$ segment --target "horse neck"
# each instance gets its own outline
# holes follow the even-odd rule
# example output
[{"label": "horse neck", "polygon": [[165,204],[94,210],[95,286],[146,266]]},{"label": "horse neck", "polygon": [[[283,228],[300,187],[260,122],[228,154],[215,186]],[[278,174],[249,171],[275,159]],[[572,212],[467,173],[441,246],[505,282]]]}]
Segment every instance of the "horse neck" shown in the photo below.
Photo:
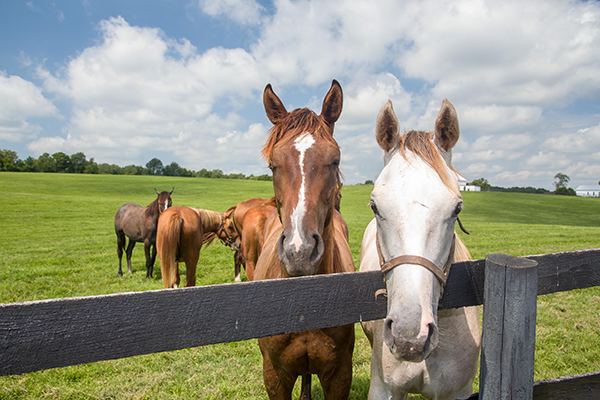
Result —
[{"label": "horse neck", "polygon": [[204,233],[211,232],[216,232],[221,225],[222,221],[222,214],[213,211],[201,209],[195,209],[199,216],[200,216],[203,230]]},{"label": "horse neck", "polygon": [[145,208],[145,216],[153,219],[155,223],[158,221],[159,214],[159,209],[158,198],[157,198]]}]

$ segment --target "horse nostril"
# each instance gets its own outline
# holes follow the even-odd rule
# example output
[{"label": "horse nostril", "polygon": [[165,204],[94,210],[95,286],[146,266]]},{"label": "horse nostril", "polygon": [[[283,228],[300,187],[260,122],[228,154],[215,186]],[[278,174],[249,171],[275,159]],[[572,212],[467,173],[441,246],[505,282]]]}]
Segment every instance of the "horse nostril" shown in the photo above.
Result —
[{"label": "horse nostril", "polygon": [[313,236],[315,243],[311,256],[310,261],[314,263],[318,262],[322,258],[324,251],[324,246],[323,241],[321,237],[317,232]]},{"label": "horse nostril", "polygon": [[392,331],[393,323],[393,319],[391,318],[387,318],[384,320],[383,333],[383,337],[384,341],[388,346],[391,352],[394,353],[396,350],[396,344]]}]

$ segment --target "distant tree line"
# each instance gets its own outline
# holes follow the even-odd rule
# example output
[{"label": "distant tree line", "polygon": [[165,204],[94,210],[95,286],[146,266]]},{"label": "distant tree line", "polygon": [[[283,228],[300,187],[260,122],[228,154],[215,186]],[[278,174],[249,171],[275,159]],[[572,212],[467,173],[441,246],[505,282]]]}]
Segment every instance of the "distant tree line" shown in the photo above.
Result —
[{"label": "distant tree line", "polygon": [[125,175],[146,175],[192,177],[258,180],[268,181],[272,180],[272,176],[265,174],[257,176],[251,175],[246,177],[243,173],[233,174],[225,174],[220,168],[210,171],[204,168],[198,171],[189,170],[174,162],[165,166],[157,157],[150,160],[145,166],[129,165],[124,167],[114,164],[103,163],[99,164],[92,158],[88,161],[84,153],[80,152],[70,155],[60,152],[52,154],[44,153],[37,159],[30,156],[23,160],[19,159],[17,153],[11,150],[0,149],[0,171],[32,172],[67,173],[102,174]]},{"label": "distant tree line", "polygon": [[544,188],[524,187],[514,187],[506,188],[490,185],[486,178],[479,178],[469,183],[469,185],[479,186],[482,191],[516,192],[523,193],[551,194],[575,196],[576,194],[575,190],[567,186],[570,179],[565,173],[557,173],[554,178],[556,181],[552,184],[556,187],[554,193]]}]

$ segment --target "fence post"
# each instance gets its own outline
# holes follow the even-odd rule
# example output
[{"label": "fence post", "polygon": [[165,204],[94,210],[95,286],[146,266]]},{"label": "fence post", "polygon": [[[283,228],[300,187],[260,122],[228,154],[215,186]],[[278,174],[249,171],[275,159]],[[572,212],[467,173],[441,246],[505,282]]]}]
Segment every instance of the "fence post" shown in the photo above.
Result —
[{"label": "fence post", "polygon": [[537,261],[499,254],[493,254],[486,257],[485,268],[483,326],[482,347],[480,373],[480,400],[516,399],[533,399],[533,384],[537,294],[538,280]]}]

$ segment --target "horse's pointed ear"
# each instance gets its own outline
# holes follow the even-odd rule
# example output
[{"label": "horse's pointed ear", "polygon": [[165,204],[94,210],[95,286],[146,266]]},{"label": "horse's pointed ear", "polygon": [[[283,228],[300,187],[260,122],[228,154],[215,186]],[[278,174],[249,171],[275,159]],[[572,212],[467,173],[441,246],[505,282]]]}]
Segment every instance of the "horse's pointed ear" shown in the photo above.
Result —
[{"label": "horse's pointed ear", "polygon": [[272,89],[271,84],[267,84],[263,94],[263,101],[267,116],[271,122],[275,125],[282,121],[288,114],[288,112],[282,102]]},{"label": "horse's pointed ear", "polygon": [[435,141],[438,146],[446,151],[450,151],[454,147],[458,140],[460,135],[459,123],[456,111],[453,105],[446,99],[444,99],[439,113],[436,119],[435,126]]},{"label": "horse's pointed ear", "polygon": [[377,117],[376,124],[376,131],[375,133],[376,139],[379,145],[386,153],[397,147],[400,139],[399,130],[399,123],[396,115],[393,109],[392,103],[389,99],[381,108]]},{"label": "horse's pointed ear", "polygon": [[172,194],[174,190],[174,186],[169,193],[170,194]]},{"label": "horse's pointed ear", "polygon": [[160,196],[160,193],[156,188],[154,189],[158,196],[159,194]]},{"label": "horse's pointed ear", "polygon": [[343,103],[343,94],[341,86],[334,78],[331,87],[324,99],[322,107],[321,115],[330,126],[333,126],[338,119],[342,111]]}]

